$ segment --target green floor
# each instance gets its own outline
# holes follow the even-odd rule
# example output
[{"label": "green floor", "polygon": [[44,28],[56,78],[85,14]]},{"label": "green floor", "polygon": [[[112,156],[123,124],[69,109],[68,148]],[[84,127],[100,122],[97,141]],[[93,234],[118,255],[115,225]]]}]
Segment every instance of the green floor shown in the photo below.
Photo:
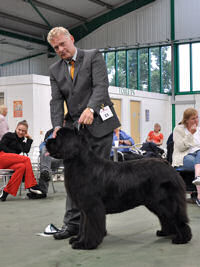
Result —
[{"label": "green floor", "polygon": [[62,182],[57,182],[55,185],[57,191],[55,194],[51,192],[52,188],[50,186],[50,193],[47,199],[39,200],[31,200],[25,199],[25,192],[15,198],[11,197],[5,202],[0,202],[0,267],[22,267],[37,266],[41,267],[52,266],[58,267],[62,266],[73,267],[129,267],[133,266],[138,267],[166,266],[175,267],[200,267],[200,209],[194,204],[188,204],[188,211],[193,234],[193,239],[189,244],[183,245],[173,245],[169,239],[156,237],[155,233],[159,226],[157,218],[143,207],[120,214],[112,215],[107,216],[107,226],[108,234],[98,249],[89,251],[73,250],[66,240],[54,240],[53,237],[45,237],[37,236],[36,234],[44,231],[44,229],[49,223],[53,223],[57,226],[61,226],[65,207],[65,193]]}]

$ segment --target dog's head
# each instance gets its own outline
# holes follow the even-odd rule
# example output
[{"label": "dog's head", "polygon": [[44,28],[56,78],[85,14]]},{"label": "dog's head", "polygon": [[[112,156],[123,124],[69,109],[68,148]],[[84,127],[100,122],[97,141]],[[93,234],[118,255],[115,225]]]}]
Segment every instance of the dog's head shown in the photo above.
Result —
[{"label": "dog's head", "polygon": [[76,156],[79,152],[80,147],[79,136],[76,131],[70,128],[65,127],[58,130],[56,137],[57,138],[52,138],[47,140],[46,147],[51,156],[57,159],[71,159]]}]

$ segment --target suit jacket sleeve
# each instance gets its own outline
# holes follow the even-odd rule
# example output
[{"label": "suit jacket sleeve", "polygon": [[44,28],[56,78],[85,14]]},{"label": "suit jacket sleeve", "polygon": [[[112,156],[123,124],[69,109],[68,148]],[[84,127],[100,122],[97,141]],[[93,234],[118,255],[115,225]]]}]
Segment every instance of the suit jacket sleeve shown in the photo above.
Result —
[{"label": "suit jacket sleeve", "polygon": [[107,70],[105,62],[101,53],[96,51],[96,52],[93,57],[92,62],[92,78],[93,84],[92,89],[92,93],[88,103],[88,107],[90,107],[94,109],[98,114],[101,107],[101,104],[104,104],[108,98],[108,88],[109,84],[108,81],[108,77]]},{"label": "suit jacket sleeve", "polygon": [[50,70],[50,76],[51,90],[52,98],[50,102],[51,121],[52,123],[53,128],[55,128],[57,126],[63,127],[62,126],[63,122],[64,110],[64,98],[59,89],[56,81],[53,75]]}]

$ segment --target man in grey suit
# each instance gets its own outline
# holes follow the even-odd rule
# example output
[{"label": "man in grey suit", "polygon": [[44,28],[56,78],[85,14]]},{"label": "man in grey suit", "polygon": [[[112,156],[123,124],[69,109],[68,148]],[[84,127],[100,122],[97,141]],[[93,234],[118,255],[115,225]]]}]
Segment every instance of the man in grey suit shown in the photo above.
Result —
[{"label": "man in grey suit", "polygon": [[[108,93],[108,81],[106,65],[101,53],[96,50],[82,50],[75,47],[73,37],[68,30],[62,27],[55,27],[49,32],[47,40],[61,59],[59,60],[50,67],[50,78],[52,94],[52,98],[50,103],[51,115],[51,119],[54,130],[53,136],[55,137],[57,131],[63,124],[64,106],[64,102],[66,102],[68,112],[65,118],[67,126],[73,126],[74,122],[85,125],[84,130],[85,135],[89,141],[90,145],[94,152],[101,157],[109,159],[112,144],[113,130],[121,125],[117,117]],[[79,227],[80,213],[67,193],[66,210],[64,218],[64,224],[60,232],[54,234],[54,239],[62,239],[67,238],[78,233]]]}]

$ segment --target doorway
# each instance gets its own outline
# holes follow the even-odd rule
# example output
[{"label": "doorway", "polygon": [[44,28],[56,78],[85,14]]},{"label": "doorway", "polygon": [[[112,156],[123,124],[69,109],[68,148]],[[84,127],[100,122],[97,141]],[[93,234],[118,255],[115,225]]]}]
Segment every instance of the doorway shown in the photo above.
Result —
[{"label": "doorway", "polygon": [[141,142],[140,139],[140,102],[138,101],[130,101],[130,110],[131,126],[131,135],[136,144],[140,143]]}]

